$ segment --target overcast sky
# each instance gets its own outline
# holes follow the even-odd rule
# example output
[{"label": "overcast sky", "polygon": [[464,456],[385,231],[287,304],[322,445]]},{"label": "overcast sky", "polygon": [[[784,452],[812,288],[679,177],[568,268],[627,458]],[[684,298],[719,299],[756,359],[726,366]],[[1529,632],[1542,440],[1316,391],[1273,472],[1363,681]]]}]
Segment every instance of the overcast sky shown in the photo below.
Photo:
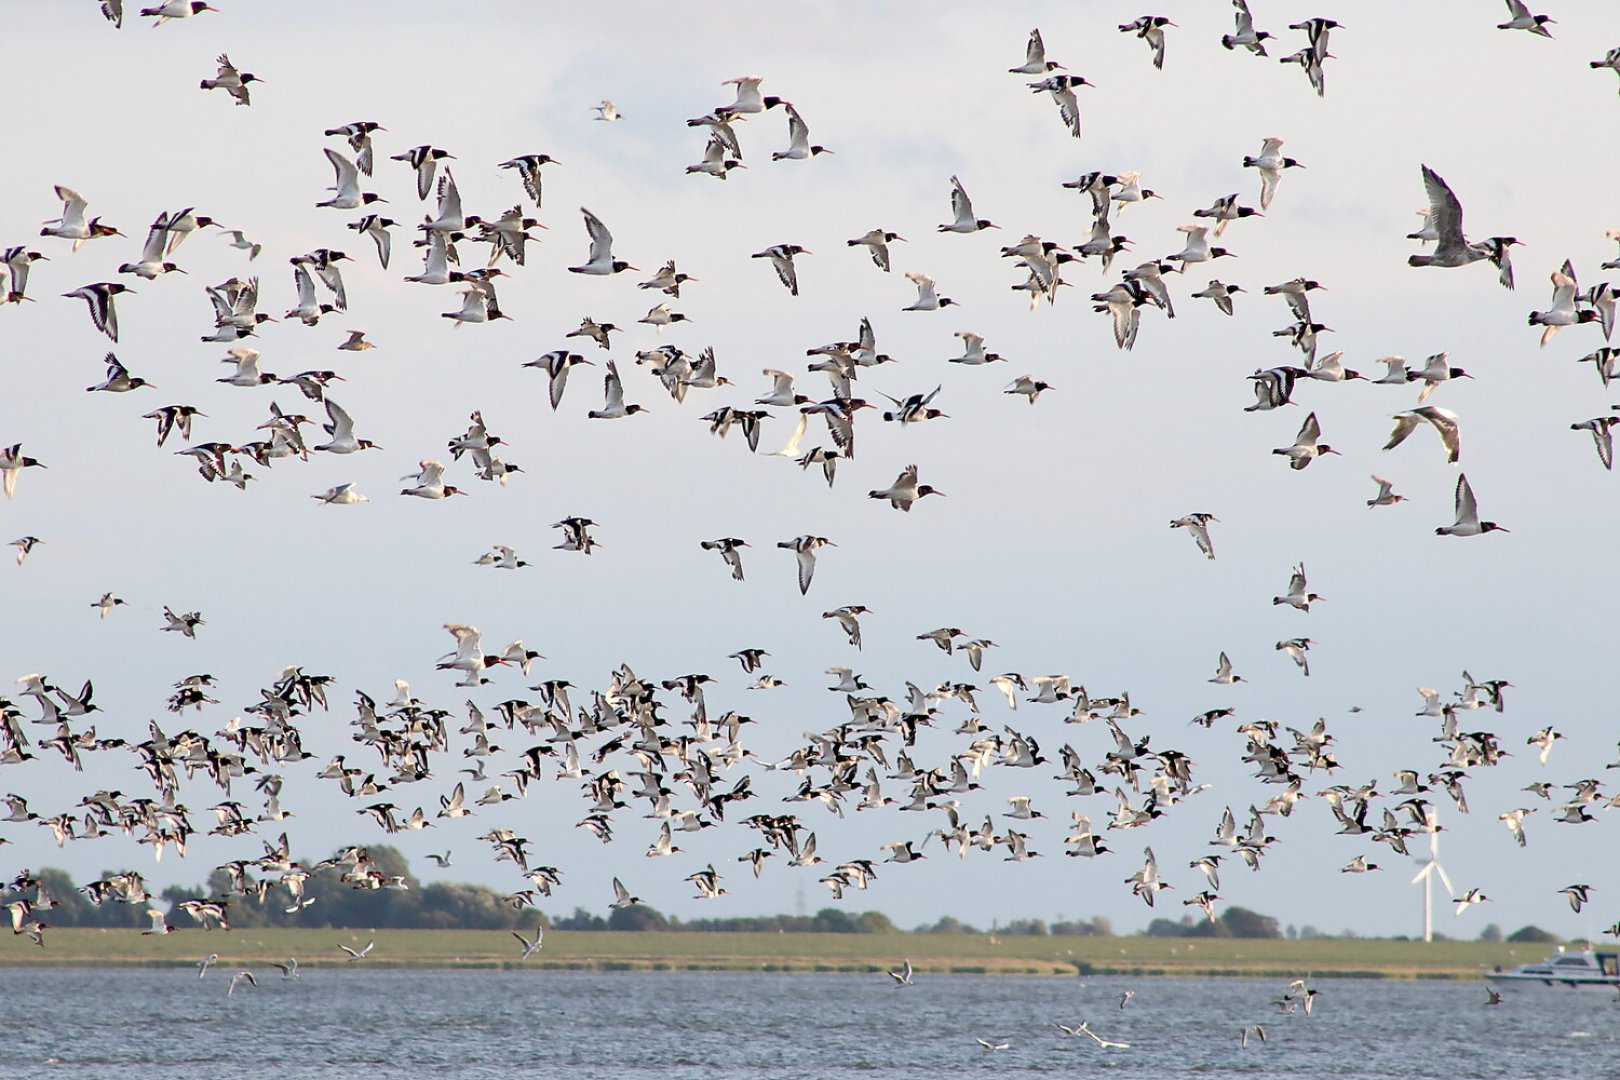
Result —
[{"label": "overcast sky", "polygon": [[[387,839],[314,770],[346,751],[355,690],[386,700],[397,677],[460,722],[467,694],[432,662],[453,644],[442,623],[476,623],[492,648],[519,637],[546,655],[535,675],[600,689],[620,662],[649,678],[711,673],[710,711],[752,715],[744,744],[769,761],[849,715],[822,669],[843,664],[898,701],[908,682],[977,681],[988,726],[1029,732],[1051,759],[1066,741],[1092,766],[1113,745],[1104,726],[1063,727],[1064,706],[1007,708],[985,681],[993,673],[1068,674],[1096,696],[1131,691],[1134,736],[1190,754],[1205,790],[1149,828],[1109,834],[1114,854],[1092,861],[1061,857],[1071,808],[1105,822],[1113,796],[1065,801],[1051,768],[994,770],[962,807],[973,824],[1024,794],[1048,817],[1029,829],[1039,860],[928,855],[844,902],[915,922],[1107,914],[1124,929],[1182,909],[1224,806],[1243,814],[1276,792],[1251,777],[1234,723],[1265,718],[1303,729],[1325,716],[1342,770],[1307,782],[1394,785],[1394,769],[1435,770],[1445,759],[1414,686],[1458,692],[1462,673],[1512,680],[1506,713],[1464,713],[1463,728],[1496,730],[1513,757],[1469,777],[1469,815],[1439,796],[1443,861],[1459,889],[1480,886],[1495,902],[1437,927],[1471,937],[1488,921],[1594,934],[1615,920],[1612,819],[1568,827],[1525,784],[1611,778],[1616,754],[1608,600],[1616,483],[1572,422],[1607,414],[1610,398],[1580,357],[1605,344],[1596,326],[1569,328],[1543,349],[1526,313],[1549,305],[1548,275],[1569,257],[1585,287],[1614,256],[1617,78],[1586,66],[1620,41],[1620,16],[1603,3],[1559,1],[1553,40],[1500,30],[1501,4],[1290,3],[1255,0],[1256,24],[1284,38],[1267,60],[1219,47],[1233,17],[1219,3],[1163,3],[1173,20],[1164,72],[1119,25],[1143,13],[1127,4],[895,7],[848,3],[736,9],[702,21],[667,5],[626,4],[612,21],[513,4],[330,4],[316,16],[241,2],[154,30],[132,15],[119,33],[85,0],[11,12],[9,78],[43,106],[12,110],[0,244],[40,249],[26,304],[0,309],[0,447],[19,441],[49,468],[25,470],[0,532],[44,540],[22,567],[0,564],[0,651],[8,678],[36,672],[69,689],[94,678],[100,735],[144,739],[148,722],[218,731],[288,664],[333,677],[332,712],[303,719],[311,762],[284,770],[294,852],[316,859],[347,843],[397,843],[424,879],[522,884],[474,835],[512,827],[566,875],[546,910],[605,909],[615,874],[657,908],[687,916],[774,912],[827,902],[816,873],[772,865],[758,882],[733,860],[758,838],[730,822],[666,861],[641,857],[657,826],[627,808],[608,847],[572,826],[586,811],[571,781],[537,783],[527,800]],[[400,227],[388,272],[327,199],[326,127],[377,120],[375,190],[406,226],[426,211],[396,153],[424,142],[447,149],[469,212],[493,218],[523,195],[504,159],[547,152],[541,242],[499,289],[509,323],[456,327],[457,290],[402,282],[421,265]],[[332,394],[384,451],[256,467],[246,492],[204,483],[140,414],[182,401],[201,408],[195,439],[246,442],[271,405],[319,415],[292,387],[229,388],[202,286],[259,273],[269,314],[294,304],[289,257],[321,246],[344,249],[350,306],[313,327],[278,321],[256,339],[265,371],[339,370]],[[868,412],[834,486],[775,457],[795,418],[779,408],[753,457],[737,435],[714,439],[700,415],[765,393],[764,367],[803,372],[805,349],[853,336],[864,315],[897,363],[861,374],[866,398],[933,390],[949,418],[901,429]],[[1418,863],[1345,836],[1315,797],[1284,821],[1258,875],[1229,865],[1222,897],[1300,924],[1378,934],[1419,932]],[[1302,383],[1295,408],[1249,414],[1251,371],[1299,360],[1275,331],[1292,318],[1261,286],[1313,277],[1322,347],[1376,378],[1376,357],[1442,352],[1477,377],[1440,386],[1430,402],[1461,414],[1462,461],[1484,514],[1511,533],[1448,539],[1456,472],[1428,431],[1379,451],[1415,388]],[[1177,318],[1146,310],[1136,350],[1121,353],[1087,300],[1135,262],[1179,251],[1191,212],[1230,192],[1257,206],[1259,178],[1240,164],[1273,135],[1297,158],[1266,217],[1235,223],[1220,241],[1238,256],[1170,280]],[[1071,263],[1058,302],[1031,314],[998,247],[1031,232],[1068,245],[1086,239],[1090,200],[1059,186],[1088,170],[1135,171],[1163,197],[1114,216],[1135,247],[1113,270]],[[155,885],[195,882],[258,844],[199,838],[183,864],[116,837],[55,848],[45,828],[1,823],[0,878],[25,867],[140,868]],[[255,263],[208,229],[176,254],[187,274],[131,283],[113,346],[62,292],[118,277],[156,214],[190,205],[266,245]],[[705,139],[682,123],[732,99],[722,81],[742,74],[795,103],[829,156],[779,163],[787,122],[775,111],[739,125],[746,165],[724,182],[687,174]],[[1461,198],[1469,237],[1516,235],[1517,292],[1500,289],[1493,268],[1409,269],[1428,163]],[[752,764],[760,812],[797,811],[835,863],[943,825],[943,817],[777,803],[798,781]],[[523,470],[504,489],[450,468],[471,497],[437,504],[395,495],[419,459],[440,457],[477,408]],[[0,785],[48,817],[101,786],[150,795],[131,755],[107,751],[78,776],[56,755],[0,768]],[[1051,101],[1012,74],[1032,25],[1083,87],[1084,139],[1069,138]],[[633,354],[665,342],[714,353],[734,386],[671,401]],[[127,237],[71,246],[36,234],[59,210],[52,184],[74,188]],[[1290,21],[1336,17],[1325,101],[1280,57],[1305,45]],[[696,278],[671,305],[692,320],[661,334],[636,322],[661,296],[634,287],[670,257]],[[603,218],[637,273],[586,278],[582,204]],[[863,496],[911,463],[946,494],[903,515]],[[530,359],[567,344],[589,356],[554,414]],[[220,52],[263,78],[249,109],[197,88]],[[981,676],[914,636],[942,625],[996,641]],[[1339,455],[1291,473],[1277,456],[1312,409]],[[172,683],[197,671],[217,676],[219,705],[180,720],[161,711]],[[1123,886],[1150,843],[1174,888],[1151,914]],[[942,235],[954,173],[999,232]],[[591,421],[609,355],[645,416]],[[431,780],[389,793],[399,806],[435,808],[462,763],[460,737]],[[831,538],[806,597],[779,542],[805,532]],[[804,245],[796,299],[752,253],[777,242]],[[92,395],[108,347],[157,390]],[[572,514],[598,521],[596,555],[559,552],[551,523]],[[964,746],[954,701],[915,755],[939,765]],[[844,242],[877,226],[903,234],[888,275]],[[1301,559],[1323,600],[1307,614],[1271,605]],[[754,692],[728,652],[761,646],[785,688]],[[961,308],[914,313],[906,269],[930,273]],[[1167,522],[1195,510],[1216,514],[1214,563]],[[562,337],[588,315],[626,327],[609,354]],[[871,608],[860,653],[820,613],[853,602]],[[973,330],[1010,362],[976,369],[945,363]],[[1189,295],[1214,276],[1244,286],[1232,319]],[[697,903],[681,877],[713,860],[732,895]],[[747,538],[743,584],[698,541]],[[472,565],[491,544],[510,544],[533,565],[511,573]],[[195,642],[161,631],[164,605],[207,619]],[[519,674],[502,671],[473,700],[532,697]],[[1272,645],[1300,635],[1315,640],[1308,680]],[[1054,384],[1033,408],[1000,391],[1022,373]],[[372,503],[328,508],[308,496],[352,480]],[[1565,735],[1544,768],[1524,739],[1549,724]],[[182,793],[202,829],[217,791],[195,780]],[[1556,889],[1591,883],[1597,903],[1576,918]],[[1522,851],[1496,815],[1534,806]],[[1376,471],[1409,501],[1369,511]],[[1209,685],[1222,649],[1249,683]],[[529,743],[502,730],[493,775]],[[129,602],[103,622],[89,605],[108,589]],[[366,329],[375,351],[335,352],[350,328]],[[1218,706],[1238,712],[1207,732],[1187,720]],[[1363,852],[1386,869],[1354,877],[1338,869]],[[422,856],[450,848],[456,865],[436,872]],[[801,393],[828,396],[821,375],[801,374]],[[592,120],[605,97],[626,119]]]}]

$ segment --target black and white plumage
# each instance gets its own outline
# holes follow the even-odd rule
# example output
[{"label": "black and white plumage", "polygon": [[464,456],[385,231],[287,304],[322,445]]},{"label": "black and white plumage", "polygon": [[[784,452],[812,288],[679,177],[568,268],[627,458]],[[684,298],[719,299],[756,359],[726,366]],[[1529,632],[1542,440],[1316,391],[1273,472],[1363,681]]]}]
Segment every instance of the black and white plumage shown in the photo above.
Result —
[{"label": "black and white plumage", "polygon": [[777,244],[755,253],[750,257],[769,259],[780,280],[793,296],[800,295],[795,262],[795,256],[809,254],[808,250],[798,244]]},{"label": "black and white plumage", "polygon": [[612,251],[613,237],[602,221],[587,209],[582,207],[581,211],[591,244],[588,258],[584,264],[568,268],[570,272],[596,276],[605,276],[636,268],[624,261],[614,259]]},{"label": "black and white plumage", "polygon": [[837,546],[834,542],[824,537],[805,534],[791,540],[779,542],[778,547],[794,551],[796,556],[798,585],[802,595],[807,593],[816,568],[816,553],[824,546]]},{"label": "black and white plumage", "polygon": [[118,326],[115,299],[118,295],[134,292],[122,283],[100,282],[86,285],[62,295],[69,298],[80,298],[87,302],[91,319],[96,328],[114,342],[118,341]]},{"label": "black and white plumage", "polygon": [[721,539],[700,541],[700,546],[705,550],[718,552],[730,569],[732,580],[744,581],[744,573],[739,548],[750,546],[746,541],[735,538],[719,538]]},{"label": "black and white plumage", "polygon": [[1459,474],[1454,498],[1455,508],[1455,519],[1454,524],[1435,528],[1436,534],[1460,537],[1478,535],[1494,531],[1509,532],[1497,522],[1480,520],[1475,496],[1465,474]]}]

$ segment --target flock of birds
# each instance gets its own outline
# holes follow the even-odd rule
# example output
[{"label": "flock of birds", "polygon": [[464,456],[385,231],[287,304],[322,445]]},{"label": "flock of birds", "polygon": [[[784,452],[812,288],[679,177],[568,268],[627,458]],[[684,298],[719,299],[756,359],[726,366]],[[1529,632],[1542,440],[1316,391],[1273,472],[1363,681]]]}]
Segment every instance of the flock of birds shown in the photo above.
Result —
[{"label": "flock of birds", "polygon": [[[763,757],[750,747],[741,700],[711,712],[704,688],[723,681],[712,673],[647,676],[622,663],[597,686],[533,671],[546,658],[519,639],[490,651],[478,626],[447,621],[450,648],[433,663],[474,694],[491,685],[500,702],[471,697],[458,710],[417,698],[403,678],[386,700],[353,686],[346,747],[317,756],[338,729],[324,717],[341,677],[288,665],[228,721],[210,673],[176,680],[162,721],[103,715],[88,678],[75,693],[50,673],[24,675],[0,705],[0,778],[52,767],[124,772],[130,791],[50,789],[48,807],[9,794],[0,845],[44,828],[59,846],[115,836],[182,857],[198,829],[252,848],[226,864],[230,893],[180,905],[197,926],[228,928],[232,906],[270,903],[298,912],[309,876],[330,867],[356,889],[404,888],[356,842],[319,864],[294,857],[280,798],[289,773],[333,785],[382,836],[421,831],[477,815],[490,822],[479,838],[506,875],[514,907],[549,897],[567,871],[543,860],[549,823],[522,814],[524,798],[554,784],[581,792],[579,827],[606,844],[624,834],[651,859],[680,854],[680,839],[714,828],[736,837],[735,867],[708,862],[683,878],[702,900],[729,894],[723,882],[780,867],[811,873],[835,901],[925,857],[1022,861],[1053,854],[1088,860],[1135,844],[1124,833],[1207,804],[1192,755],[1161,728],[1149,735],[1129,693],[1094,695],[1071,676],[983,667],[997,643],[956,626],[917,630],[961,669],[938,685],[877,689],[856,671],[867,607],[851,602],[823,612],[853,652],[826,669],[840,714],[784,755]],[[179,401],[149,410],[158,449],[178,441],[203,480],[247,490],[257,471],[386,450],[364,437],[366,415],[339,402],[346,375],[326,367],[272,374],[250,340],[346,317],[350,302],[341,264],[374,257],[326,246],[288,255],[296,301],[281,317],[262,310],[256,259],[277,249],[188,206],[157,212],[136,255],[120,230],[93,213],[95,191],[61,184],[38,236],[0,252],[0,318],[28,318],[25,302],[84,301],[92,328],[118,347],[120,310],[180,274],[188,238],[210,236],[240,254],[245,274],[204,288],[215,318],[200,340],[227,346],[221,386],[266,399],[259,426],[193,442],[203,407]],[[1502,730],[1509,681],[1465,674],[1453,693],[1420,688],[1436,751],[1381,780],[1329,782],[1340,767],[1326,720],[1304,730],[1257,718],[1235,723],[1236,749],[1269,795],[1223,811],[1189,876],[1163,872],[1150,845],[1122,882],[1150,908],[1170,889],[1202,917],[1217,918],[1222,873],[1238,862],[1255,871],[1279,840],[1270,830],[1305,800],[1321,800],[1342,835],[1398,853],[1439,829],[1440,811],[1467,813],[1466,782],[1528,743],[1545,764],[1560,732]],[[715,351],[666,343],[625,356],[619,326],[587,315],[557,348],[521,365],[545,376],[550,410],[563,410],[573,369],[601,364],[602,401],[586,418],[632,422],[651,408],[631,399],[663,391],[677,409],[732,389],[700,418],[721,439],[735,428],[756,455],[765,420],[787,418],[792,433],[766,456],[816,468],[831,489],[864,421],[908,426],[949,420],[940,385],[895,393],[862,391],[891,364],[868,317],[853,338],[809,348],[805,372],[766,367],[757,396],[722,374]],[[499,213],[467,213],[452,169],[478,168],[425,143],[375,160],[388,127],[369,119],[324,129],[332,188],[309,199],[389,269],[396,240],[408,239],[422,266],[403,280],[458,294],[443,316],[458,331],[510,318],[496,291],[529,261],[550,154],[527,152],[488,166],[511,174],[517,203]],[[1462,418],[1429,399],[1469,374],[1440,353],[1419,362],[1384,356],[1377,379],[1347,367],[1342,351],[1319,354],[1318,281],[1302,277],[1248,288],[1214,279],[1190,294],[1230,316],[1241,293],[1281,297],[1293,321],[1276,332],[1301,358],[1252,373],[1253,413],[1289,407],[1304,387],[1360,380],[1419,394],[1396,412],[1385,451],[1429,430],[1449,463],[1460,465]],[[1259,175],[1254,207],[1234,192],[1192,211],[1178,251],[1136,263],[1090,298],[1122,351],[1137,346],[1144,322],[1176,316],[1173,284],[1238,253],[1221,246],[1287,208],[1280,182],[1301,164],[1272,137],[1241,164]],[[1117,221],[1133,203],[1169,197],[1144,186],[1140,172],[1092,172],[1062,185],[1090,200],[1090,234],[1073,245],[1031,234],[1001,248],[1033,310],[1056,303],[1077,267],[1138,260]],[[723,180],[755,159],[738,130],[773,114],[786,118],[785,146],[769,159],[810,170],[824,153],[797,107],[747,76],[727,80],[735,99],[687,122],[706,138],[691,175]],[[1489,261],[1503,288],[1514,288],[1510,234],[1469,241],[1460,198],[1433,167],[1413,168],[1413,196],[1426,202],[1410,266],[1449,270]],[[420,459],[388,497],[446,501],[526,472],[477,410],[440,455]],[[688,329],[680,295],[702,285],[671,258],[649,272],[624,261],[605,219],[581,207],[584,258],[568,272],[606,279],[631,271],[658,301],[638,323],[672,335]],[[1605,341],[1589,356],[1606,386],[1615,372],[1615,290],[1605,281],[1583,288],[1569,261],[1551,274],[1552,303],[1527,317],[1545,345],[1566,327]],[[1598,779],[1529,783],[1523,804],[1498,815],[1520,846],[1531,818],[1577,826],[1620,804]],[[1051,59],[1038,29],[1012,72],[1054,101],[1067,136],[1082,137],[1078,90],[1092,85]],[[37,486],[75,482],[52,467],[53,446],[0,449],[4,496],[21,512]],[[12,879],[11,929],[45,946],[54,899],[26,869]],[[941,185],[939,234],[962,237],[995,228],[956,175]],[[880,842],[827,857],[819,849],[815,817],[871,814]],[[866,498],[924,519],[935,494],[924,460]],[[1334,420],[1325,406],[1308,413],[1293,444],[1273,449],[1296,472],[1340,451],[1322,437]],[[1303,46],[1281,62],[1299,65],[1321,96],[1334,19],[1292,23]],[[558,552],[611,558],[610,525],[573,515],[556,522]],[[1457,471],[1446,538],[1509,531],[1482,515],[1467,475]],[[807,595],[833,538],[807,533],[763,543],[792,552],[796,590]],[[1235,26],[1218,44],[1263,58],[1280,37],[1258,28],[1245,0],[1234,0]],[[83,886],[94,903],[151,904],[151,892],[132,869]],[[255,108],[249,85],[263,81],[222,55],[201,87]],[[784,240],[754,254],[794,298],[807,248]],[[155,400],[156,388],[108,351],[105,378],[88,392]],[[906,238],[878,226],[846,242],[888,275]],[[1146,15],[1118,28],[1145,41],[1163,70],[1176,22]],[[766,669],[766,648],[733,651],[748,690],[764,695],[786,683]],[[1272,604],[1306,615],[1320,602],[1299,562]],[[959,306],[928,273],[909,270],[917,314]],[[1213,561],[1219,518],[1200,510],[1172,520]],[[732,581],[745,581],[745,538],[702,539]],[[209,4],[174,1],[139,11],[156,26],[216,12]],[[1549,37],[1552,20],[1510,0],[1503,28]],[[164,609],[162,630],[193,639],[210,631],[202,612]],[[492,571],[530,568],[515,544],[497,543],[471,561]],[[350,481],[308,495],[324,507],[358,507],[372,499]],[[958,331],[965,368],[1004,362],[977,332]],[[1576,421],[1611,469],[1613,414]],[[1003,392],[1034,407],[1053,384],[1022,373]],[[1308,677],[1312,638],[1297,635],[1275,644]],[[1223,651],[1209,680],[1218,690],[1246,681]],[[1369,509],[1404,502],[1389,479],[1374,475]],[[1040,800],[1019,790],[1033,777],[1062,781],[1062,796]],[[1191,722],[1204,729],[1239,718],[1216,702]],[[609,907],[638,904],[621,865]],[[345,355],[373,349],[364,329],[346,327]],[[127,601],[108,591],[88,605],[105,620]],[[992,781],[1013,787],[996,814],[983,808]],[[1314,992],[1299,985],[1280,1004],[1309,1011]],[[18,567],[51,536],[16,539]],[[1041,820],[1068,824],[1055,846],[1035,833]],[[1457,914],[1489,898],[1473,887],[1457,899]],[[542,948],[540,931],[518,938],[524,959]],[[616,124],[626,117],[605,99],[595,119]],[[1343,872],[1378,871],[1364,849]],[[156,907],[150,934],[179,929]],[[102,0],[106,19],[123,26],[122,3]],[[1589,886],[1561,890],[1578,912]],[[1620,49],[1591,64],[1620,72]],[[1082,1024],[1066,1031],[1115,1047]],[[200,790],[219,801],[193,811]],[[909,963],[892,978],[911,986]]]}]

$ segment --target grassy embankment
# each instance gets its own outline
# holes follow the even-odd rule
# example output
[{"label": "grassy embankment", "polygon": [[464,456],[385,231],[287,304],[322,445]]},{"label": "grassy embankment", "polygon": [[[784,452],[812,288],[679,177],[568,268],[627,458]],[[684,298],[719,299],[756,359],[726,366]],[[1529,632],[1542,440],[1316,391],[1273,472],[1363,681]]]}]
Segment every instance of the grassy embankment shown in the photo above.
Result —
[{"label": "grassy embankment", "polygon": [[[1000,937],[994,935],[556,932],[547,935],[544,950],[520,966],[558,970],[726,970],[814,972],[867,972],[897,965],[903,957],[924,973],[1199,975],[1336,976],[1411,978],[1469,978],[1498,964],[1505,967],[1546,956],[1547,945],[1324,939],[1310,941],[1158,938]],[[221,967],[253,967],[295,955],[303,966],[345,965],[339,942],[357,948],[375,938],[375,947],[364,963],[379,967],[519,967],[517,942],[505,931],[247,929],[230,932],[189,930],[164,937],[142,936],[137,930],[61,929],[49,930],[45,949],[32,945],[26,938],[0,934],[0,965],[191,965],[207,953],[218,952]]]}]

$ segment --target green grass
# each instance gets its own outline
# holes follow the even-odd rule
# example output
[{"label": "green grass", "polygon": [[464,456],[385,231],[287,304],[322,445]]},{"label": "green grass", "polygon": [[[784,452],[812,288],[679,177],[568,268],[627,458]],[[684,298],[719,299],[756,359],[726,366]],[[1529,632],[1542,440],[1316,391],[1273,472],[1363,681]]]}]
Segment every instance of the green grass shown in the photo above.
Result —
[{"label": "green grass", "polygon": [[[521,967],[593,970],[740,970],[874,972],[908,959],[924,973],[1077,974],[1342,975],[1406,978],[1465,978],[1499,964],[1505,967],[1546,956],[1545,945],[1328,939],[1310,941],[1158,938],[1002,937],[994,935],[563,932],[552,931],[542,952]],[[0,934],[0,965],[67,964],[192,965],[204,954],[218,952],[221,966],[254,966],[295,955],[303,966],[345,965],[339,943],[358,948],[374,938],[377,946],[363,963],[374,966],[519,967],[517,942],[505,931],[246,929],[230,932],[189,930],[163,937],[141,935],[137,930],[63,929],[49,930],[43,950],[21,937]]]}]

